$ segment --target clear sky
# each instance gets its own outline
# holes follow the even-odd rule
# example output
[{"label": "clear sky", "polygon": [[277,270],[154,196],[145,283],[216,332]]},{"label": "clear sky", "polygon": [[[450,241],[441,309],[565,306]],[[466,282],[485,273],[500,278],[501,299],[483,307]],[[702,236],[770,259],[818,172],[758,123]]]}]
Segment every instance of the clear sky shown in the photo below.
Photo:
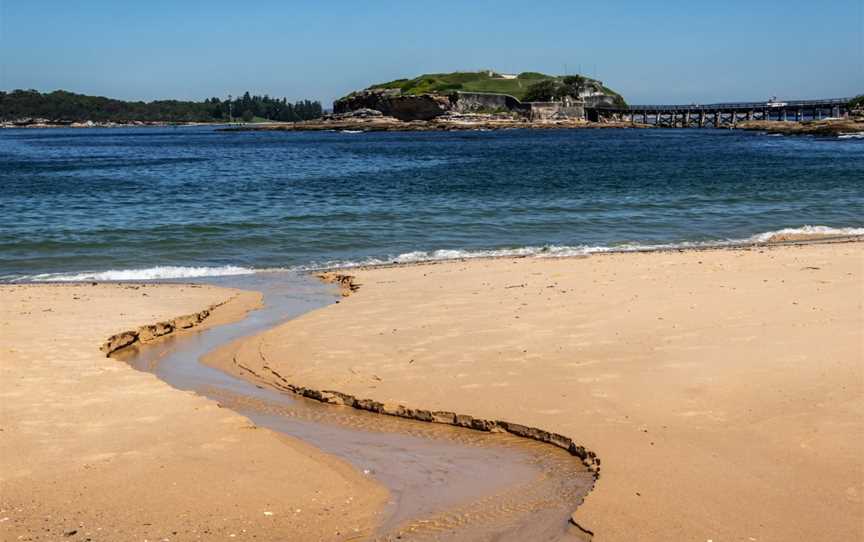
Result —
[{"label": "clear sky", "polygon": [[45,91],[60,89],[127,99],[199,99],[249,91],[292,99],[311,98],[329,102],[351,90],[392,79],[427,73],[491,68],[501,72],[540,71],[548,73],[578,72],[598,77],[632,103],[680,103],[767,99],[772,94],[784,99],[838,97],[864,93],[864,0],[661,0],[528,1],[438,0],[434,2],[357,0],[349,1],[218,1],[0,0],[0,89],[29,88]]}]

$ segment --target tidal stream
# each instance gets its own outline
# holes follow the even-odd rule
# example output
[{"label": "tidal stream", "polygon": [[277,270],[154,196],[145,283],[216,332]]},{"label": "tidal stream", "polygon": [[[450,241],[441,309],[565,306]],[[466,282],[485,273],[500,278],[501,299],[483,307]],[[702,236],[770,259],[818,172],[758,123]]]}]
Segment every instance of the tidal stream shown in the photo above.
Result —
[{"label": "tidal stream", "polygon": [[265,305],[240,321],[166,339],[154,344],[126,350],[116,356],[140,370],[150,372],[177,389],[194,391],[248,417],[254,424],[294,437],[342,459],[387,488],[391,496],[372,540],[536,540],[586,540],[584,532],[568,524],[569,515],[582,501],[593,485],[592,474],[572,455],[554,446],[506,434],[497,434],[376,414],[341,406],[328,405],[242,380],[199,362],[204,355],[217,348],[334,302],[339,296],[336,288],[304,275],[286,272],[206,279],[206,283],[263,292]]}]

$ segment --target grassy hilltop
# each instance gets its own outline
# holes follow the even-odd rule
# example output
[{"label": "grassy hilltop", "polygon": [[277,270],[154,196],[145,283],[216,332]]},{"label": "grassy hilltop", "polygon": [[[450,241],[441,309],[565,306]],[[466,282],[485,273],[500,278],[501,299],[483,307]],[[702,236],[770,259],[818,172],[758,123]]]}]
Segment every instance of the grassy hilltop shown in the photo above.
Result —
[{"label": "grassy hilltop", "polygon": [[[559,83],[563,80],[563,76],[556,76],[535,72],[523,72],[514,78],[506,79],[494,72],[482,71],[480,72],[460,72],[433,74],[424,74],[412,79],[399,79],[389,82],[372,85],[368,89],[388,88],[393,89],[401,89],[404,94],[414,95],[428,93],[446,93],[456,91],[498,93],[511,95],[522,101],[531,86],[544,81]],[[588,82],[595,83],[606,93],[612,96],[620,96],[593,79],[584,78]]]}]

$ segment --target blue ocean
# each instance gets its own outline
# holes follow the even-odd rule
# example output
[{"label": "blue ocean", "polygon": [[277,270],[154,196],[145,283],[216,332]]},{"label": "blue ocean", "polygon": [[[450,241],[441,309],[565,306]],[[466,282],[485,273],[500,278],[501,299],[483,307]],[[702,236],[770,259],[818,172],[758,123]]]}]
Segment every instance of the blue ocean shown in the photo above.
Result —
[{"label": "blue ocean", "polygon": [[294,269],[504,255],[554,257],[602,251],[737,243],[763,239],[780,230],[864,234],[864,139],[772,136],[754,132],[684,129],[523,130],[425,133],[225,132],[212,127],[162,128],[52,129],[12,129],[0,131],[0,281],[156,279],[245,274],[274,269]]}]

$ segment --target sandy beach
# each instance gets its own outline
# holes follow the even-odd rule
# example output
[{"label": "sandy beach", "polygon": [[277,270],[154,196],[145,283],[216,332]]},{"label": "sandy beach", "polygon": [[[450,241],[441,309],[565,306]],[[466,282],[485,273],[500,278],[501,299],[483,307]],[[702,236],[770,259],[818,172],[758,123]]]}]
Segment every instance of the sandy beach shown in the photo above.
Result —
[{"label": "sandy beach", "polygon": [[595,540],[779,540],[862,540],[864,534],[864,243],[859,242],[599,255],[564,259],[490,259],[351,271],[359,288],[342,301],[249,339],[238,360],[255,371],[267,365],[295,385],[339,391],[385,403],[512,421],[560,433],[596,453],[602,462],[599,481],[573,519],[595,533]]},{"label": "sandy beach", "polygon": [[346,464],[301,442],[252,425],[249,420],[199,396],[173,389],[152,375],[139,372],[120,361],[106,357],[100,348],[109,336],[226,303],[213,310],[203,325],[240,318],[260,301],[258,294],[205,286],[112,284],[82,285],[0,285],[0,515],[0,540],[196,540],[235,539],[348,540],[367,534],[378,522],[377,512],[387,497],[386,491]]}]

